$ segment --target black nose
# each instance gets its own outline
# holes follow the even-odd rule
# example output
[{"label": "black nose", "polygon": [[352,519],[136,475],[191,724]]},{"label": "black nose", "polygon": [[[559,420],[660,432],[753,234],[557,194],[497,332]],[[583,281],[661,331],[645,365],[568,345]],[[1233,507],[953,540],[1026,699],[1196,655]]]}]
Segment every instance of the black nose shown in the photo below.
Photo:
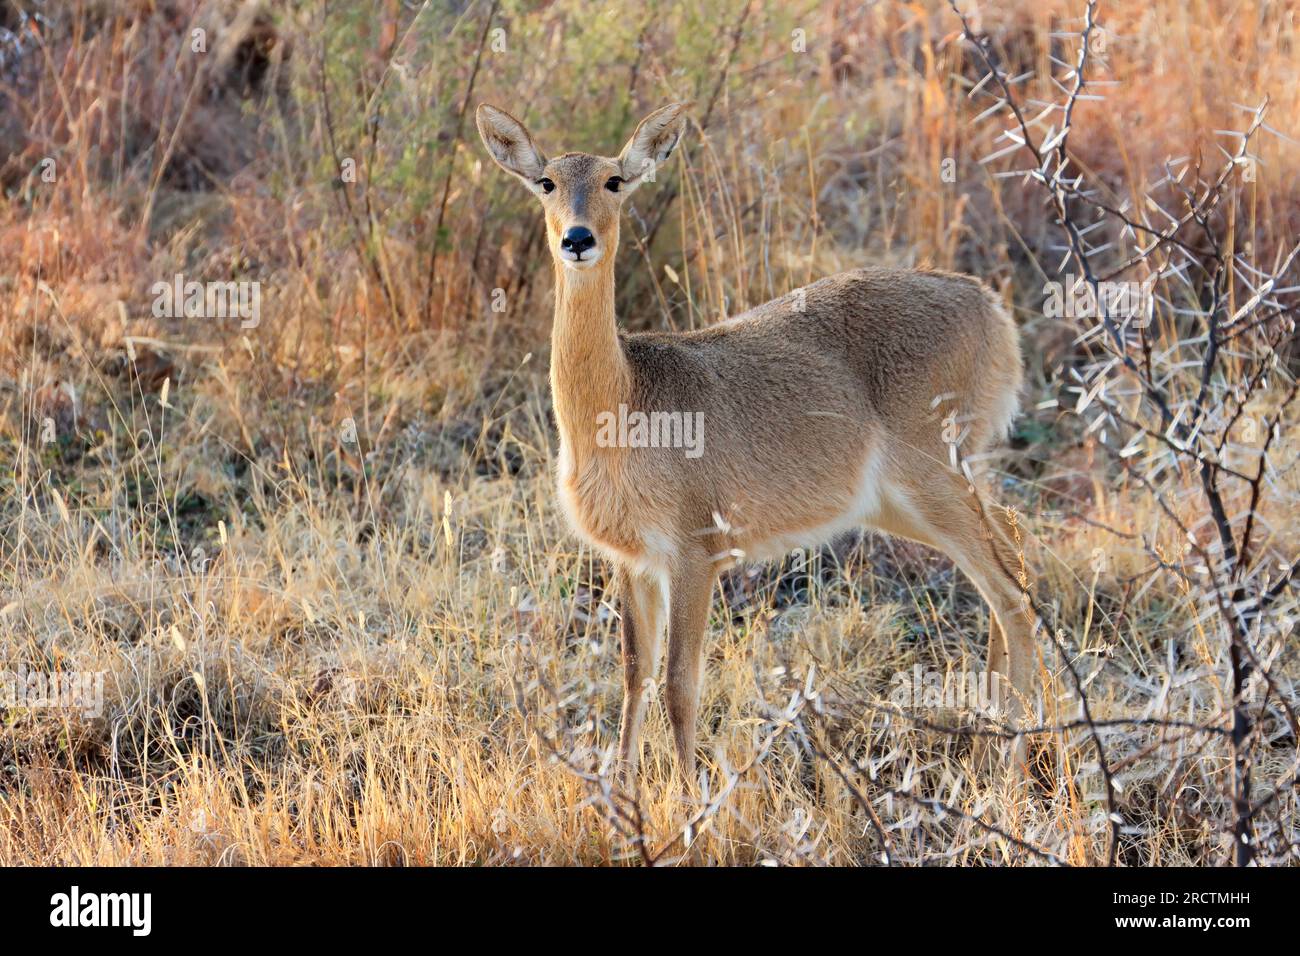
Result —
[{"label": "black nose", "polygon": [[595,237],[589,229],[581,226],[569,228],[564,234],[561,241],[562,249],[580,256],[583,252],[594,247],[596,243]]}]

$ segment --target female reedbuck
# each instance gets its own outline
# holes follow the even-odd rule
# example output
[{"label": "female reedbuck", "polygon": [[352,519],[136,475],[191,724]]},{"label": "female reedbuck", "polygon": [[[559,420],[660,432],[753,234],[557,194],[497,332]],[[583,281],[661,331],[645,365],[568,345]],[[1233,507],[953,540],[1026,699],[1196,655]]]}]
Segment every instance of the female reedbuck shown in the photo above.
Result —
[{"label": "female reedbuck", "polygon": [[[666,694],[679,768],[688,781],[694,777],[696,724],[706,623],[717,573],[737,559],[768,559],[863,523],[946,551],[981,592],[996,618],[988,653],[989,670],[1010,680],[1012,710],[1029,697],[1036,678],[1032,621],[1016,577],[1022,564],[1004,511],[977,508],[966,477],[952,465],[952,431],[963,428],[962,453],[983,452],[1005,434],[1017,409],[1022,373],[1016,329],[991,292],[973,278],[935,271],[865,269],[832,276],[712,327],[681,333],[621,334],[616,324],[614,267],[621,205],[671,155],[685,128],[684,104],[668,105],[645,118],[616,159],[574,152],[547,159],[518,119],[485,103],[476,110],[479,135],[497,164],[518,178],[541,201],[556,275],[550,377],[559,432],[558,490],[572,527],[616,564],[622,598],[624,697],[619,744],[624,770],[635,773],[647,682],[656,674],[665,623],[668,631]],[[702,422],[702,446],[692,455],[663,441],[610,441],[610,418],[630,410],[647,415],[680,414]]]}]

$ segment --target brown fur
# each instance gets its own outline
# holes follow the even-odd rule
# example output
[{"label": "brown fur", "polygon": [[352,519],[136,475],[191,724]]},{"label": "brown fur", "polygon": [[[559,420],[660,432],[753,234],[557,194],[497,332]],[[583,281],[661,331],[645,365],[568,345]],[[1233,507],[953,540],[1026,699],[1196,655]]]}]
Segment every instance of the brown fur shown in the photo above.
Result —
[{"label": "brown fur", "polygon": [[[938,271],[863,269],[832,276],[710,328],[684,333],[620,334],[614,312],[614,268],[621,204],[642,165],[666,160],[685,123],[681,107],[672,105],[646,118],[618,159],[572,153],[547,161],[518,120],[490,107],[479,107],[479,132],[501,166],[524,180],[543,202],[557,283],[550,378],[561,442],[559,493],[574,529],[618,564],[623,597],[625,692],[620,748],[627,767],[635,768],[647,680],[656,672],[665,617],[668,628],[667,700],[681,770],[691,777],[706,620],[716,573],[739,558],[768,558],[863,522],[931,545],[951,555],[991,604],[1000,640],[990,640],[989,665],[1027,699],[1034,685],[1032,620],[1022,608],[1021,561],[1002,514],[993,508],[981,519],[965,477],[951,467],[946,431],[967,430],[959,446],[964,457],[985,451],[1003,436],[1015,411],[1022,375],[1016,328],[993,295],[976,279]],[[680,448],[600,447],[597,417],[622,405],[635,411],[703,412],[703,455],[689,459]],[[600,257],[588,267],[565,260],[560,240],[576,224],[595,234]],[[631,180],[617,193],[605,186],[615,175]]]}]

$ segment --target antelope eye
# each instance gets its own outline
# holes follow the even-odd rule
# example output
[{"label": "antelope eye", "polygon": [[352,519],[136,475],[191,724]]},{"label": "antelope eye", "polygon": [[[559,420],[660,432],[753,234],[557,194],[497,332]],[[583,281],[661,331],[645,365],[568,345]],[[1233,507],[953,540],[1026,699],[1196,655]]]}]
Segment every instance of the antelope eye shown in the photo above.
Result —
[{"label": "antelope eye", "polygon": [[555,185],[553,181],[544,177],[537,182],[542,188],[544,193],[549,194],[555,189]]},{"label": "antelope eye", "polygon": [[616,193],[620,191],[621,185],[624,181],[621,176],[613,176],[605,183],[605,188],[612,192]]}]

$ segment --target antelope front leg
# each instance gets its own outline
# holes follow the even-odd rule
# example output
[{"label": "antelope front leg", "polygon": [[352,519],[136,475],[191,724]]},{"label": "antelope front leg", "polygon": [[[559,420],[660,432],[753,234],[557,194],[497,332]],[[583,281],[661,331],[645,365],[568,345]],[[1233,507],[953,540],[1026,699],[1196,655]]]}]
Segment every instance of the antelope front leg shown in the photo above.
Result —
[{"label": "antelope front leg", "polygon": [[680,568],[673,574],[670,591],[668,665],[666,681],[667,709],[674,736],[678,770],[684,786],[690,787],[696,773],[695,732],[699,704],[704,645],[704,634],[711,602],[715,573],[711,563],[699,562]]},{"label": "antelope front leg", "polygon": [[667,598],[659,581],[647,578],[625,569],[618,571],[621,595],[622,627],[622,650],[624,674],[624,695],[620,725],[619,750],[621,769],[626,779],[635,778],[640,756],[639,735],[649,697],[649,684],[658,669]]}]

